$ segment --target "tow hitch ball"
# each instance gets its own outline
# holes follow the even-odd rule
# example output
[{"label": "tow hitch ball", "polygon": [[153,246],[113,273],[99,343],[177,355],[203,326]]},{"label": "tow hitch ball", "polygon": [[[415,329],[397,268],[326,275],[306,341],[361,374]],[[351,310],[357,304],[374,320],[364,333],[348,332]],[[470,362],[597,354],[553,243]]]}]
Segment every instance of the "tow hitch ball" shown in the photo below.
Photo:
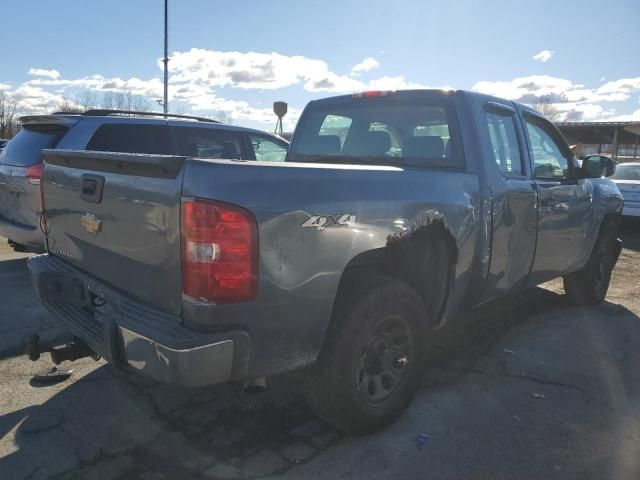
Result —
[{"label": "tow hitch ball", "polygon": [[40,339],[36,333],[25,337],[25,354],[33,361],[37,361],[42,353],[50,353],[52,362],[57,365],[64,361],[74,361],[86,357],[91,357],[95,360],[99,360],[100,356],[90,349],[88,345],[78,338],[74,338],[74,341],[65,345],[57,347],[49,347],[43,346],[39,343]]}]

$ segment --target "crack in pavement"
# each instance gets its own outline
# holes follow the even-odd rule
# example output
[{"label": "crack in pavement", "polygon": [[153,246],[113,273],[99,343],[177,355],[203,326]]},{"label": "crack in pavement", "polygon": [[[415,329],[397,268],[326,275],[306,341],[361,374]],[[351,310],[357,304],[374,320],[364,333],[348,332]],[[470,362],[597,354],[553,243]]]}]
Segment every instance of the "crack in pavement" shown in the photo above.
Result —
[{"label": "crack in pavement", "polygon": [[508,372],[493,373],[475,369],[471,369],[466,372],[469,373],[492,377],[504,377],[524,380],[543,385],[567,388],[576,391],[580,393],[594,403],[603,407],[611,411],[615,411],[615,408],[600,400],[594,397],[587,391],[584,388],[574,385],[553,380],[547,380],[527,375],[515,374]]}]

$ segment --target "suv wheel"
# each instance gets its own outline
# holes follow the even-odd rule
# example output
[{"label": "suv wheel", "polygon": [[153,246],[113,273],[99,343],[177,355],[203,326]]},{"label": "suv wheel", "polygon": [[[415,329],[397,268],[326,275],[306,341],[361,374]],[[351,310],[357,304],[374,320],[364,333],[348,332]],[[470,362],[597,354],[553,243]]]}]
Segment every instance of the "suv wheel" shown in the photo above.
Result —
[{"label": "suv wheel", "polygon": [[328,334],[317,364],[309,370],[305,379],[305,393],[309,402],[319,416],[342,431],[352,434],[363,434],[379,429],[393,422],[409,405],[419,384],[424,361],[427,315],[423,303],[415,290],[402,282],[381,277],[376,279],[337,317]]}]

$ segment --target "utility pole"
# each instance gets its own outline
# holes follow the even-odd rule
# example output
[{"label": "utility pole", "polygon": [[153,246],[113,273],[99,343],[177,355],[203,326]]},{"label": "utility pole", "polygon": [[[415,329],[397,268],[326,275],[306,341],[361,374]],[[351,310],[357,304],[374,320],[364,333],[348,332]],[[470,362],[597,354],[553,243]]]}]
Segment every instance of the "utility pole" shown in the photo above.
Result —
[{"label": "utility pole", "polygon": [[164,57],[163,61],[164,65],[164,90],[163,105],[164,113],[167,114],[168,112],[168,64],[169,60],[168,55],[168,0],[164,0]]}]

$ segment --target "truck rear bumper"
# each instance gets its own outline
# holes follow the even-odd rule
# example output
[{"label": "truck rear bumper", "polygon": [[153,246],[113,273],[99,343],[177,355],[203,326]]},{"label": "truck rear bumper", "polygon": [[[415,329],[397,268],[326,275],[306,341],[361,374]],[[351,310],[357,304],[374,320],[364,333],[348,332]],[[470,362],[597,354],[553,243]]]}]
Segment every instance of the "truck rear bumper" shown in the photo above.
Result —
[{"label": "truck rear bumper", "polygon": [[78,270],[56,257],[49,255],[41,255],[29,259],[28,265],[37,294],[44,305],[64,327],[113,364],[132,368],[159,381],[187,386],[202,386],[243,379],[246,375],[250,352],[250,338],[246,332],[237,330],[213,333],[196,332],[183,326],[180,318],[153,309],[131,299]]}]

